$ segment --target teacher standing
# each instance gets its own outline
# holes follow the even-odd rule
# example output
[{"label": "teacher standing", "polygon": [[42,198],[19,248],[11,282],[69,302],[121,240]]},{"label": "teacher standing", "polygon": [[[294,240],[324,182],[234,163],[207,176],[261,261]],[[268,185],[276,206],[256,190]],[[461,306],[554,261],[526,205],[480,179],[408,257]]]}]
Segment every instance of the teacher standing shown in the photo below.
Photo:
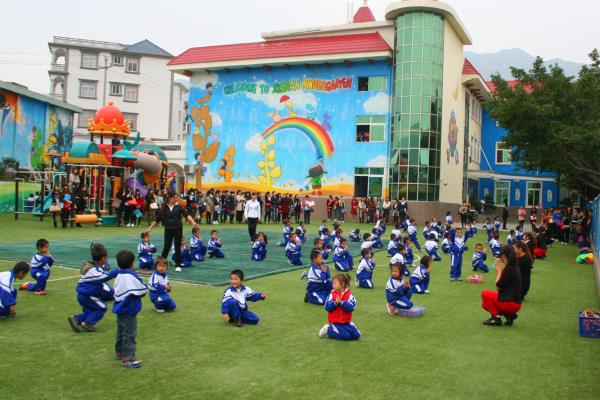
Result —
[{"label": "teacher standing", "polygon": [[181,243],[183,235],[183,230],[182,217],[195,226],[197,225],[193,219],[179,203],[179,197],[177,193],[169,192],[167,195],[167,201],[162,206],[157,214],[155,219],[150,226],[147,232],[149,233],[158,223],[162,222],[164,228],[164,242],[161,257],[167,258],[172,245],[174,245],[175,254],[176,272],[180,272],[182,259],[181,250]]},{"label": "teacher standing", "polygon": [[248,230],[251,243],[255,240],[257,225],[261,215],[261,207],[259,202],[257,199],[257,193],[252,193],[251,199],[246,202],[244,214],[248,225]]}]

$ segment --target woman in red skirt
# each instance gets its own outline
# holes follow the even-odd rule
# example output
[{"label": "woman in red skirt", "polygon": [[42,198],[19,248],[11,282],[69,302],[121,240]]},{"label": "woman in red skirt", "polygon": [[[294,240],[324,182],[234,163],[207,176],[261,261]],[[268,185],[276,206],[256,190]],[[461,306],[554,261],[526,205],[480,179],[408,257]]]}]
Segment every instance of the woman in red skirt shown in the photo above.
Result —
[{"label": "woman in red skirt", "polygon": [[521,308],[521,304],[523,299],[522,292],[521,277],[514,249],[510,246],[503,246],[500,253],[500,257],[495,259],[495,265],[497,273],[496,282],[497,291],[485,290],[481,293],[483,309],[490,313],[490,318],[483,322],[487,326],[502,326],[502,321],[501,316],[506,317],[506,326],[512,326],[515,319],[517,319],[517,314]]},{"label": "woman in red skirt", "polygon": [[355,196],[353,197],[351,201],[351,213],[353,221],[354,222],[356,222],[356,220],[358,212],[358,205],[359,203]]}]

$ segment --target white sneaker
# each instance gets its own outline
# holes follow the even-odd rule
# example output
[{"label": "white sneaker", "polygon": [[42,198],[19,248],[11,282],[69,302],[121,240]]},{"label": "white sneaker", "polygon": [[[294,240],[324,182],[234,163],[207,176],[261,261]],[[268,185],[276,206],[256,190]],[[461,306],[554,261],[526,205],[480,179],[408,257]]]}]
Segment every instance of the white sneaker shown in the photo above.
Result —
[{"label": "white sneaker", "polygon": [[156,312],[160,313],[164,313],[166,311],[163,309],[155,309]]},{"label": "white sneaker", "polygon": [[429,290],[425,290],[424,293],[428,294],[431,292]]},{"label": "white sneaker", "polygon": [[319,331],[318,335],[322,338],[327,336],[327,331],[329,327],[329,324],[325,324]]},{"label": "white sneaker", "polygon": [[182,268],[180,267],[176,267],[175,270],[175,272],[181,272],[182,270]]}]

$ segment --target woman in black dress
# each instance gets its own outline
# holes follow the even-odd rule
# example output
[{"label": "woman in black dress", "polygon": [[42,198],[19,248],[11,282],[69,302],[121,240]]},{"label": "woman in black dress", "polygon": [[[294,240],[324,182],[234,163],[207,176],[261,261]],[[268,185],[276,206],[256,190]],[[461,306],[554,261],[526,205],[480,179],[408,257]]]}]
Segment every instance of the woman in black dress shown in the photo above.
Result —
[{"label": "woman in black dress", "polygon": [[533,267],[533,258],[528,246],[523,242],[516,242],[513,246],[518,261],[518,265],[521,275],[521,285],[523,298],[525,298],[527,294],[530,287],[531,275],[531,271]]}]

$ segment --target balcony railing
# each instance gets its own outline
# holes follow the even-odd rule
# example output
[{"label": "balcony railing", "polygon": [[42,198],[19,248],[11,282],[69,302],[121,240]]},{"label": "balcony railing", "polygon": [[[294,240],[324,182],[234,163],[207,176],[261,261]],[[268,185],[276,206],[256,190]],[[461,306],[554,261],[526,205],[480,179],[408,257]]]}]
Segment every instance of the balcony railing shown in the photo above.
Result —
[{"label": "balcony railing", "polygon": [[66,64],[62,63],[63,64],[51,64],[51,66],[50,70],[53,72],[65,72],[67,71]]}]

